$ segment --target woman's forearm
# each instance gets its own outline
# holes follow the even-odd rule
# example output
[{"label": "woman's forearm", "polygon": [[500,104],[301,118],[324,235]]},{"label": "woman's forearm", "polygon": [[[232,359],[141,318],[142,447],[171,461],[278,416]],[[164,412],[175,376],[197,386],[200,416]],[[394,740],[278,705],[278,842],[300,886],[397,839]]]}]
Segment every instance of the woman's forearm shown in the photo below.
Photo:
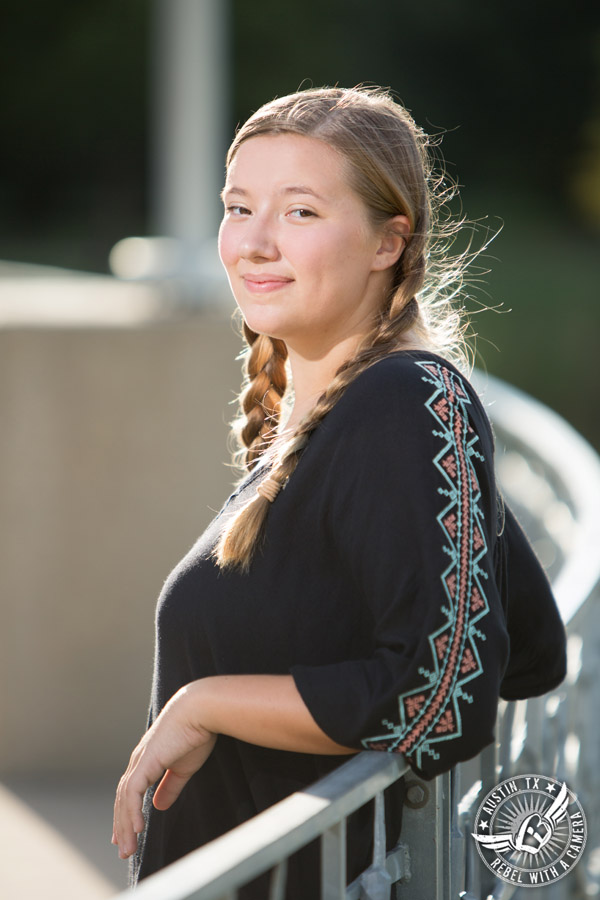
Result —
[{"label": "woman's forearm", "polygon": [[191,683],[182,690],[195,699],[190,705],[198,712],[198,725],[211,732],[230,736],[246,742],[273,749],[329,755],[350,754],[357,751],[338,744],[328,737],[317,724],[305,704],[291,675],[225,675],[208,677]]},{"label": "woman's forearm", "polygon": [[211,753],[218,735],[227,735],[249,743],[273,749],[328,755],[350,754],[356,751],[337,744],[319,728],[303,701],[291,676],[258,675],[211,676],[189,683],[172,697],[132,753],[128,767],[119,783],[115,805],[113,842],[118,844],[121,858],[126,858],[136,851],[137,836],[144,828],[142,804],[146,789],[160,779],[153,798],[154,807],[163,810],[168,809],[176,800],[193,774],[202,766]]}]

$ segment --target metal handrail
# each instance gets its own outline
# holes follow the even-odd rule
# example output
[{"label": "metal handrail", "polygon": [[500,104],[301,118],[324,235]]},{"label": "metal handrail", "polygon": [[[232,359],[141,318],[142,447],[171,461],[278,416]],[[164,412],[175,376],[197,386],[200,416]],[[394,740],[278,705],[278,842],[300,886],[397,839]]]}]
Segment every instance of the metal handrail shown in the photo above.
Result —
[{"label": "metal handrail", "polygon": [[564,564],[552,581],[552,587],[564,622],[567,626],[579,607],[591,594],[600,579],[600,458],[593,448],[572,426],[556,413],[532,397],[492,376],[475,372],[472,381],[488,405],[488,412],[497,433],[508,436],[521,445],[528,456],[535,456],[552,475],[571,507],[574,525],[570,548]]},{"label": "metal handrail", "polygon": [[[401,756],[370,751],[361,753],[304,791],[295,793],[224,835],[188,855],[140,883],[136,890],[136,900],[223,900],[233,895],[231,891],[268,870],[281,864],[285,859],[318,836],[327,846],[326,858],[328,869],[324,876],[326,893],[322,895],[324,900],[341,897],[335,890],[335,870],[345,879],[345,867],[339,863],[345,858],[345,829],[339,827],[352,812],[379,795],[408,771],[408,766]],[[131,895],[125,892],[118,895],[123,900]],[[272,881],[277,884],[279,874],[275,872]]]}]

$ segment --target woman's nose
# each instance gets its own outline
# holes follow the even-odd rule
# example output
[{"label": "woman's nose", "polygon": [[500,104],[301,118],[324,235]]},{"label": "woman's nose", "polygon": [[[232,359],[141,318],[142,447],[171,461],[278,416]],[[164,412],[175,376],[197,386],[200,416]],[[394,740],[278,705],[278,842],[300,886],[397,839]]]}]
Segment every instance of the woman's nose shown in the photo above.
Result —
[{"label": "woman's nose", "polygon": [[273,261],[278,258],[279,254],[275,231],[268,221],[264,217],[255,216],[247,222],[240,248],[241,257],[249,260],[266,259]]}]

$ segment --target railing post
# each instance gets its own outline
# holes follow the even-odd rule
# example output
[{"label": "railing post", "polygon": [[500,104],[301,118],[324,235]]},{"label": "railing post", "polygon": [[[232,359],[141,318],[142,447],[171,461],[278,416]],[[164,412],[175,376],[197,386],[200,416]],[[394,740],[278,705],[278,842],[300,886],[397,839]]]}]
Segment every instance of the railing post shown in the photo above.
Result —
[{"label": "railing post", "polygon": [[340,822],[326,830],[321,836],[321,900],[345,900],[346,886],[346,818]]},{"label": "railing post", "polygon": [[287,859],[285,859],[274,867],[271,877],[268,900],[285,900],[285,894],[287,878]]},{"label": "railing post", "polygon": [[379,792],[375,798],[373,857],[373,864],[362,876],[360,880],[361,890],[361,900],[390,900],[392,879],[386,868],[386,836],[384,800],[383,793]]},{"label": "railing post", "polygon": [[412,776],[406,780],[406,797],[402,823],[402,839],[409,846],[411,862],[411,881],[407,884],[397,884],[397,900],[448,900],[451,891],[450,868],[450,805],[451,801],[450,774],[446,773],[429,782],[425,782]]}]

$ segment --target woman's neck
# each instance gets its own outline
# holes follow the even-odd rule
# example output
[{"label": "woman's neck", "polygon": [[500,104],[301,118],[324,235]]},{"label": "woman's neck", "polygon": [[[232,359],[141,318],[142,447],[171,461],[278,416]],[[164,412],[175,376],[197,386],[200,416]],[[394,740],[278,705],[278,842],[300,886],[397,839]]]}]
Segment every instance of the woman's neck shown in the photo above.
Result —
[{"label": "woman's neck", "polygon": [[[289,435],[310,411],[334,379],[336,373],[343,363],[355,356],[363,336],[353,335],[346,340],[337,344],[318,358],[310,358],[298,352],[292,347],[288,346],[288,357],[291,369],[294,398],[290,415],[280,425],[280,434]],[[398,342],[397,350],[414,350],[425,349],[422,342],[414,335],[409,332]]]},{"label": "woman's neck", "polygon": [[288,347],[288,357],[291,370],[294,395],[293,406],[289,417],[283,425],[285,432],[293,430],[315,405],[318,399],[332,382],[337,371],[344,362],[354,356],[360,341],[354,336],[345,341],[337,344],[327,352],[318,358],[309,358],[295,351],[292,347]]}]

